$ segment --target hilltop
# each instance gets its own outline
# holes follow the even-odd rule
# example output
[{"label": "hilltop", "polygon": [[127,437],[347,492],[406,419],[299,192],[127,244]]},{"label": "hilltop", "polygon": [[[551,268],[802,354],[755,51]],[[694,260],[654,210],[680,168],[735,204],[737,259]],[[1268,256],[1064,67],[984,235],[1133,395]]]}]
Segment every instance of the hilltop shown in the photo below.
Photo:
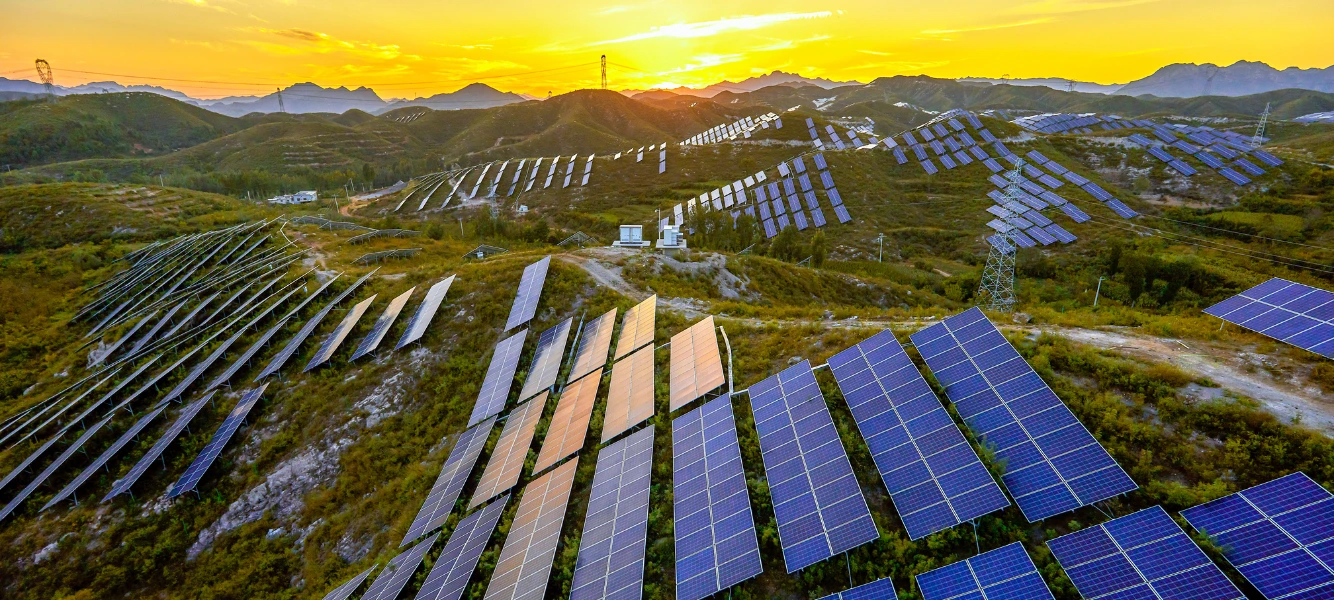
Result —
[{"label": "hilltop", "polygon": [[1230,96],[1244,96],[1284,89],[1299,89],[1334,93],[1334,66],[1321,69],[1303,69],[1294,67],[1278,70],[1264,63],[1243,60],[1224,67],[1212,64],[1173,64],[1164,66],[1148,77],[1130,82],[1118,89],[1115,93],[1134,96],[1145,95],[1164,97]]}]

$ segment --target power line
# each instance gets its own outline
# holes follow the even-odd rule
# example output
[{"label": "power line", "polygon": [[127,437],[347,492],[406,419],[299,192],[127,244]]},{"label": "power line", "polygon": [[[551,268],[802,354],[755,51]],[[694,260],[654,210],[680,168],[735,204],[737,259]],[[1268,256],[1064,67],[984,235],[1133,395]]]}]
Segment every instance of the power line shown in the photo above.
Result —
[{"label": "power line", "polygon": [[[1257,259],[1289,267],[1323,273],[1334,274],[1334,268],[1316,263],[1312,263],[1315,267],[1288,262],[1283,257],[1271,258],[1261,253],[1240,249],[1230,249],[1226,246],[1222,247],[1208,245],[1208,241],[1181,235],[1177,238],[1169,238],[1160,234],[1177,235],[1152,228],[1145,228],[1150,230],[1150,235],[1157,235],[1171,241],[1240,256],[1253,259]],[[1092,220],[1103,225],[1140,234],[1143,230],[1122,225],[1115,222],[1095,217]],[[1202,241],[1207,243],[1198,243],[1190,240]],[[1159,232],[1158,235],[1151,232]]]},{"label": "power line", "polygon": [[1242,235],[1268,241],[1281,243],[1310,248],[1329,251],[1334,251],[1334,248],[1330,248],[1268,237],[1222,228],[1213,227],[1196,223],[1180,221],[1161,216],[1147,215],[1154,218],[1180,224],[1209,229],[1234,234]]}]

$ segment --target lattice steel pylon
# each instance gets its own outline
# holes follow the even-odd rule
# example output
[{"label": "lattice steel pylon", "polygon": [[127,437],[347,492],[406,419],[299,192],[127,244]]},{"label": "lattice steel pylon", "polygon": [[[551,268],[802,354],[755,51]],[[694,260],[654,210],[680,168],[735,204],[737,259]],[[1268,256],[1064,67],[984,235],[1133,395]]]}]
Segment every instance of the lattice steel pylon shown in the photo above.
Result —
[{"label": "lattice steel pylon", "polygon": [[[984,309],[1002,312],[1011,312],[1017,303],[1015,291],[1015,259],[1017,247],[1011,233],[1015,228],[1007,223],[1007,229],[996,234],[989,239],[991,248],[977,293],[977,306]],[[1006,179],[1010,182],[1005,191],[1005,200],[1019,202],[1022,194],[1019,183],[1022,179],[1022,168],[1025,164],[1022,159],[1017,159],[1014,169],[1006,173]]]},{"label": "lattice steel pylon", "polygon": [[1249,145],[1253,148],[1261,148],[1264,139],[1264,135],[1267,124],[1267,120],[1270,114],[1270,104],[1268,101],[1264,110],[1260,116],[1260,120],[1257,126],[1255,133],[1251,139]]},{"label": "lattice steel pylon", "polygon": [[40,80],[43,84],[49,102],[55,102],[56,98],[53,80],[53,73],[51,67],[47,61],[39,58],[35,62],[36,69]]},{"label": "lattice steel pylon", "polygon": [[606,54],[601,55],[601,89],[606,90],[608,85],[607,80],[607,65]]}]

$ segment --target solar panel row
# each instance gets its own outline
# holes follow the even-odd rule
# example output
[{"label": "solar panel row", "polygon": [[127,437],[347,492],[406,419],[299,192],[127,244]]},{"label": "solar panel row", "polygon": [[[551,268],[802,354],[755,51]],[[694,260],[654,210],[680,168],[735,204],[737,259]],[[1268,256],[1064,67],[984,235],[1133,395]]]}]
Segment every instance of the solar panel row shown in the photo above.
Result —
[{"label": "solar panel row", "polygon": [[112,488],[107,495],[103,497],[102,502],[108,501],[118,495],[128,492],[134,484],[157,460],[162,454],[166,448],[186,427],[202,408],[205,403],[210,402],[214,393],[210,392],[181,410],[176,419],[172,424],[154,444],[124,476],[113,483]]},{"label": "solar panel row", "polygon": [[615,599],[635,600],[642,596],[652,461],[654,429],[650,426],[602,449],[597,460],[570,593],[571,600]]},{"label": "solar panel row", "polygon": [[600,384],[602,370],[598,367],[587,377],[582,378],[566,386],[562,391],[555,411],[548,425],[548,429],[537,457],[533,472],[539,473],[560,461],[578,452],[583,446]]},{"label": "solar panel row", "polygon": [[540,335],[534,355],[533,361],[518,399],[524,400],[553,387],[559,374],[572,321],[571,317],[546,330]]},{"label": "solar panel row", "polygon": [[1334,293],[1280,278],[1273,278],[1265,282],[1207,308],[1203,312],[1277,340],[1285,342],[1328,358],[1334,358]]},{"label": "solar panel row", "polygon": [[206,446],[195,459],[180,478],[168,491],[167,498],[173,498],[194,489],[235,432],[244,422],[249,412],[260,399],[268,384],[267,383],[245,392]]},{"label": "solar panel row", "polygon": [[346,600],[354,594],[374,570],[376,565],[371,566],[331,591],[323,597],[323,600]]},{"label": "solar panel row", "polygon": [[504,408],[510,392],[528,330],[525,329],[498,343],[495,348],[489,366],[468,424],[470,427],[489,417],[499,414]]},{"label": "solar panel row", "polygon": [[513,487],[518,481],[531,445],[536,426],[542,415],[548,395],[544,392],[531,400],[519,405],[507,415],[505,425],[493,451],[479,483],[471,498],[468,510],[474,509]]},{"label": "solar panel row", "polygon": [[670,343],[670,407],[673,412],[725,383],[713,317],[710,316],[673,336]]},{"label": "solar panel row", "polygon": [[808,361],[804,361],[750,387],[749,395],[787,567],[792,572],[880,537]]},{"label": "solar panel row", "polygon": [[460,600],[487,544],[509,500],[509,496],[505,495],[485,508],[463,518],[453,530],[448,541],[427,576],[416,596],[417,600]]},{"label": "solar panel row", "polygon": [[379,345],[415,290],[414,286],[393,299],[388,305],[384,311],[374,324],[372,330],[360,342],[349,360],[354,361],[361,357],[374,351]]},{"label": "solar panel row", "polygon": [[1045,599],[1053,599],[1053,595],[1020,542],[1016,542],[916,576],[919,588],[925,600]]},{"label": "solar panel row", "polygon": [[375,293],[352,307],[338,325],[327,337],[305,368],[302,372],[308,372],[330,360],[341,344],[349,334],[377,296]]},{"label": "solar panel row", "polygon": [[578,463],[577,459],[568,462],[533,480],[525,489],[484,596],[485,600],[540,600],[544,595],[563,523],[565,512]]},{"label": "solar panel row", "polygon": [[379,574],[360,600],[395,600],[412,577],[426,555],[433,546],[440,534],[438,531],[417,544],[408,550],[394,557]]},{"label": "solar panel row", "polygon": [[613,365],[611,380],[603,422],[601,442],[605,443],[647,419],[653,416],[654,408],[654,347],[644,347]]},{"label": "solar panel row", "polygon": [[400,548],[430,531],[445,524],[487,441],[494,426],[495,419],[491,418],[459,434],[455,440],[450,454],[443,465],[433,486],[400,545]]},{"label": "solar panel row", "polygon": [[578,379],[594,371],[602,368],[606,364],[612,336],[616,323],[617,310],[614,308],[609,311],[587,323],[580,335],[574,358],[574,363],[567,378],[567,383]]},{"label": "solar panel row", "polygon": [[527,266],[523,273],[518,291],[504,330],[507,331],[528,322],[535,316],[537,307],[545,281],[550,262],[549,256]]}]

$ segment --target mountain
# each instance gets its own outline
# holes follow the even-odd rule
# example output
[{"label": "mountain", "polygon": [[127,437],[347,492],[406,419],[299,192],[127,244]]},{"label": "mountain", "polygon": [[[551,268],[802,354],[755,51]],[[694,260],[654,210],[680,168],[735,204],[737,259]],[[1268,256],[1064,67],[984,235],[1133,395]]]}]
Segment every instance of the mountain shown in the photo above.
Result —
[{"label": "mountain", "polygon": [[1133,81],[1120,88],[1116,93],[1130,96],[1149,95],[1162,97],[1241,96],[1283,89],[1297,89],[1327,92],[1334,92],[1334,66],[1321,69],[1302,69],[1294,67],[1279,70],[1261,62],[1239,61],[1224,68],[1210,63],[1202,64],[1174,64],[1163,67],[1148,77]]},{"label": "mountain", "polygon": [[281,94],[281,106],[287,113],[334,113],[339,114],[351,109],[357,109],[369,112],[375,112],[385,107],[386,103],[371,88],[361,87],[352,90],[345,87],[327,88],[308,82],[294,85],[252,101],[230,102],[211,104],[207,109],[218,113],[237,117],[254,112],[271,113],[280,111],[279,95]]},{"label": "mountain", "polygon": [[387,111],[410,106],[423,107],[439,110],[449,110],[491,108],[526,101],[523,96],[509,92],[502,92],[483,83],[473,83],[454,92],[437,94],[429,97],[393,102],[377,112],[383,113]]},{"label": "mountain", "polygon": [[[739,93],[756,91],[766,87],[782,85],[795,87],[814,86],[827,89],[851,85],[860,85],[860,82],[852,81],[842,82],[821,78],[810,78],[795,74],[776,70],[770,73],[736,82],[727,80],[699,89],[684,87],[661,90],[627,90],[621,93],[637,98],[640,94],[649,93],[670,92],[676,94],[710,98],[725,91]],[[661,96],[650,96],[655,99],[661,99]]]},{"label": "mountain", "polygon": [[[996,85],[1005,84],[1023,87],[1038,86],[1064,91],[1072,91],[1088,93],[1113,94],[1124,85],[1122,84],[1101,84],[1090,82],[1075,81],[1059,78],[996,79],[990,78],[967,77],[956,80],[963,83],[983,83]],[[1073,90],[1070,89],[1073,83]]]}]

